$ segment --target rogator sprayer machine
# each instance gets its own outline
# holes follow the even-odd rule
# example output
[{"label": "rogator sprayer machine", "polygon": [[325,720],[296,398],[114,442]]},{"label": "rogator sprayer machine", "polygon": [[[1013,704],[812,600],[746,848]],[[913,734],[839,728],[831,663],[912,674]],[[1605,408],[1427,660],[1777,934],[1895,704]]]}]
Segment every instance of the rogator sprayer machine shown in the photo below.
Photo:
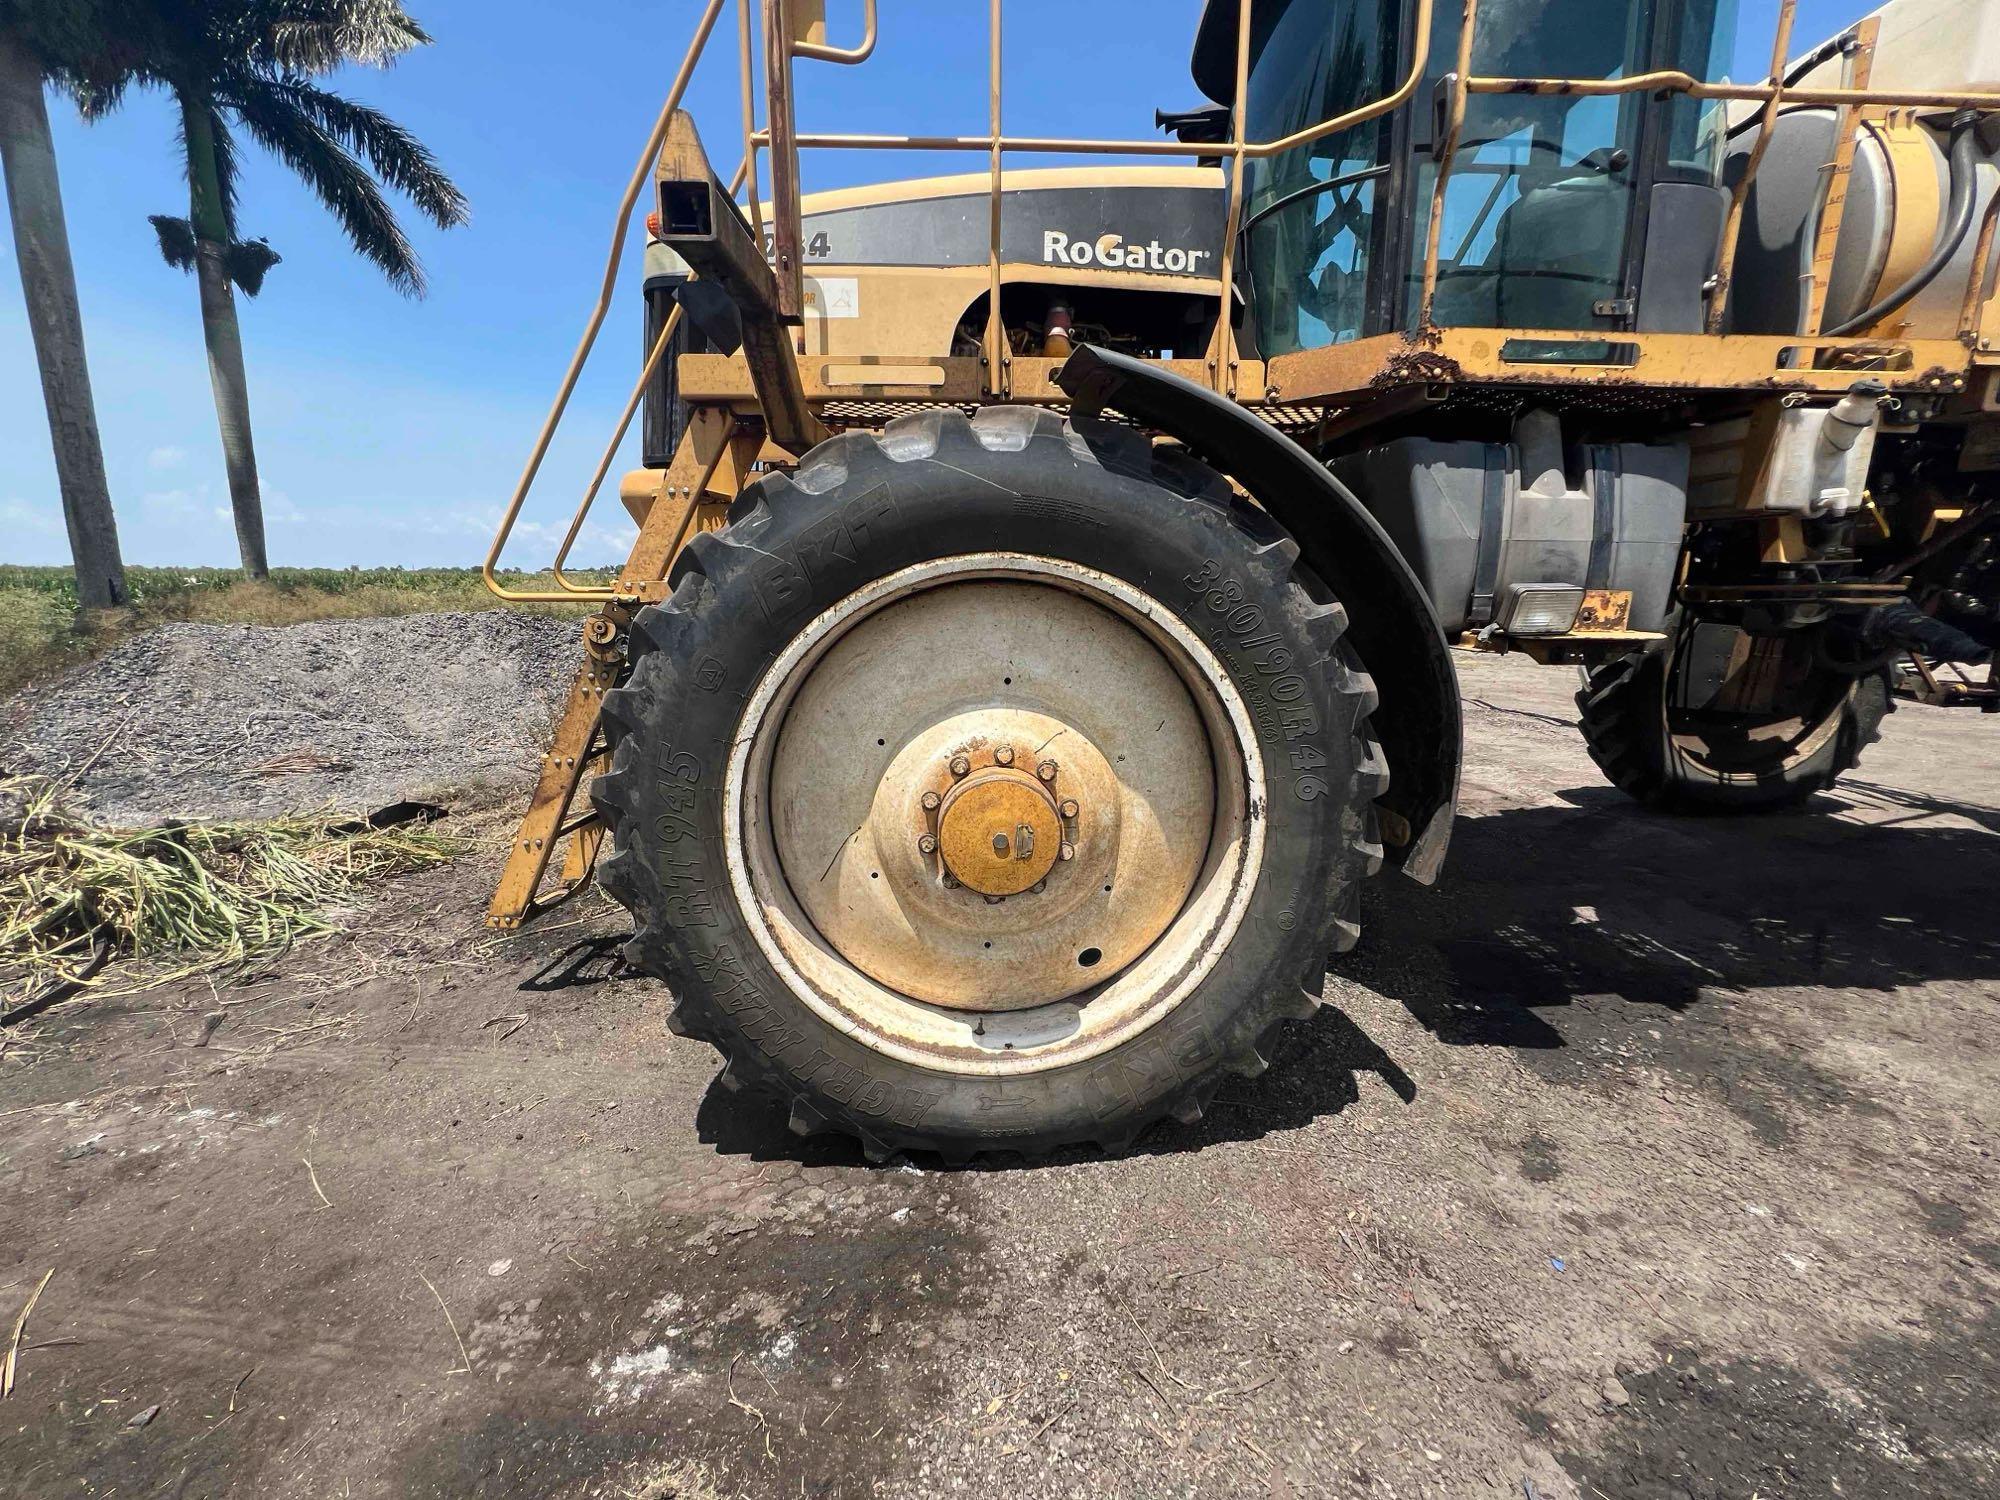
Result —
[{"label": "rogator sprayer machine", "polygon": [[[726,1055],[725,1083],[769,1097],[799,1132],[847,1131],[874,1154],[1118,1144],[1160,1116],[1196,1119],[1224,1075],[1260,1072],[1271,1029],[1318,1006],[1326,957],[1357,942],[1357,885],[1385,864],[1428,882],[1446,857],[1461,751],[1452,648],[1512,651],[1586,671],[1581,728],[1600,767],[1633,797],[1676,812],[1737,813],[1801,804],[1853,765],[1897,694],[1991,710],[2000,636],[2000,309],[1993,298],[2000,2],[1899,0],[1821,45],[1794,45],[1794,0],[1779,6],[1767,77],[1732,82],[1733,0],[1210,0],[1193,43],[1193,81],[1210,102],[1113,141],[1007,134],[998,0],[990,0],[989,132],[936,138],[830,134],[794,117],[795,68],[865,63],[876,42],[873,0],[843,48],[807,0],[745,0],[736,13],[743,165],[720,177],[680,99],[725,4],[709,0],[630,188],[591,324],[493,549],[495,562],[618,289],[628,219],[644,206],[646,362],[570,532],[572,542],[635,416],[647,463],[620,486],[640,537],[609,587],[565,577],[545,599],[595,601],[584,662],[491,912],[507,928],[584,883],[608,833],[602,884],[636,919],[628,959],[672,987],[671,1025]],[[801,166],[819,148],[960,152],[973,174],[802,196]],[[1076,166],[1009,170],[1023,153],[1077,156]]]}]

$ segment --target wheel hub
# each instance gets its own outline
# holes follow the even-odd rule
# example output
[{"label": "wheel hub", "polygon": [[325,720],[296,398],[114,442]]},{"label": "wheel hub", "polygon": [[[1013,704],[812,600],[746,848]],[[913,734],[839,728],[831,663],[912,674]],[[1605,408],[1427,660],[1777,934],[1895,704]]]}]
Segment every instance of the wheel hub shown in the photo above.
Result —
[{"label": "wheel hub", "polygon": [[1041,780],[1009,765],[998,763],[960,778],[939,801],[935,842],[944,873],[972,891],[995,898],[1013,896],[1037,888],[1057,863],[1065,843],[1060,806]]}]

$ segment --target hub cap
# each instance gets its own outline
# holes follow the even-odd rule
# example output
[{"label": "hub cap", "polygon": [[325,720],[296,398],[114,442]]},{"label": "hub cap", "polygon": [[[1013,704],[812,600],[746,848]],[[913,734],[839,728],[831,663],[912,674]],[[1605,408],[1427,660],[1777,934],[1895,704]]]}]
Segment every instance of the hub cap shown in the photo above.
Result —
[{"label": "hub cap", "polygon": [[1019,894],[1038,885],[1056,863],[1063,839],[1058,805],[1034,778],[998,764],[991,769],[969,775],[942,798],[936,840],[946,876],[981,894],[1000,897]]},{"label": "hub cap", "polygon": [[930,1066],[982,1072],[1027,1071],[1090,1055],[1164,1016],[1207,971],[1239,917],[1261,854],[1261,823],[1247,816],[1262,779],[1243,704],[1204,647],[1159,605],[1118,580],[1055,560],[987,553],[923,565],[883,580],[815,620],[774,665],[748,705],[730,770],[731,868],[766,953],[814,1008],[882,1050]]}]

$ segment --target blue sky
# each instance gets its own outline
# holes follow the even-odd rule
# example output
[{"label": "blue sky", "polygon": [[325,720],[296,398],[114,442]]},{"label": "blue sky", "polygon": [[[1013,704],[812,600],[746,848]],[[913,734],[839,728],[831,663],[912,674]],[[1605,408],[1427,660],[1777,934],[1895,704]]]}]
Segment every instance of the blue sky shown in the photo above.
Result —
[{"label": "blue sky", "polygon": [[[433,284],[427,300],[407,301],[357,258],[303,187],[246,143],[241,225],[284,255],[260,298],[240,304],[273,562],[280,565],[477,564],[574,343],[600,275],[613,207],[700,8],[690,0],[600,0],[558,8],[530,0],[409,0],[437,43],[386,73],[352,72],[336,86],[386,109],[431,145],[473,202],[472,225],[445,234],[411,223]],[[84,127],[65,103],[51,103],[107,464],[127,561],[166,565],[235,563],[193,282],[160,261],[146,215],[187,212],[166,102],[140,95],[111,121]],[[1145,135],[1154,107],[1197,103],[1185,66],[1200,0],[1135,0],[1126,4],[1007,0],[1008,129],[1079,135]],[[828,129],[947,133],[984,128],[984,0],[882,0],[882,44],[862,69],[802,65],[803,121]],[[0,238],[0,563],[69,561],[11,242]],[[539,484],[510,560],[540,564],[559,536],[636,370],[639,338],[636,283],[613,310],[593,366]],[[725,174],[737,118],[733,0],[689,99]],[[808,160],[808,188],[973,168],[954,157],[816,153]],[[1776,0],[1745,0],[1739,73],[1761,72]],[[631,537],[612,496],[578,555],[582,561],[618,561]],[[1815,41],[1870,8],[1856,0],[1803,0],[1799,37]],[[859,0],[828,0],[836,40],[858,28]]]}]

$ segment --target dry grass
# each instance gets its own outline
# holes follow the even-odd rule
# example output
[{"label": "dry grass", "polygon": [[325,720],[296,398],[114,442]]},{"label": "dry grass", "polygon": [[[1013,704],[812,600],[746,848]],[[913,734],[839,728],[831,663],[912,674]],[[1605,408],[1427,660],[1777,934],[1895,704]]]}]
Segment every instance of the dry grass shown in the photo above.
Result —
[{"label": "dry grass", "polygon": [[74,642],[75,631],[68,611],[52,598],[34,591],[0,589],[0,694],[11,692],[42,676],[53,675],[84,658]]},{"label": "dry grass", "polygon": [[573,1489],[560,1492],[564,1500],[724,1500],[723,1493],[704,1464],[688,1459],[647,1460],[633,1465],[624,1472],[587,1481]]},{"label": "dry grass", "polygon": [[324,909],[377,878],[442,863],[458,852],[457,842],[419,824],[381,829],[317,816],[257,824],[202,824],[138,831],[104,830],[75,821],[62,810],[58,787],[41,777],[0,779],[0,920],[0,992],[11,1005],[58,984],[81,983],[103,990],[107,981],[95,971],[111,955],[159,960],[111,992],[120,993],[269,955],[304,937],[333,931]]}]

